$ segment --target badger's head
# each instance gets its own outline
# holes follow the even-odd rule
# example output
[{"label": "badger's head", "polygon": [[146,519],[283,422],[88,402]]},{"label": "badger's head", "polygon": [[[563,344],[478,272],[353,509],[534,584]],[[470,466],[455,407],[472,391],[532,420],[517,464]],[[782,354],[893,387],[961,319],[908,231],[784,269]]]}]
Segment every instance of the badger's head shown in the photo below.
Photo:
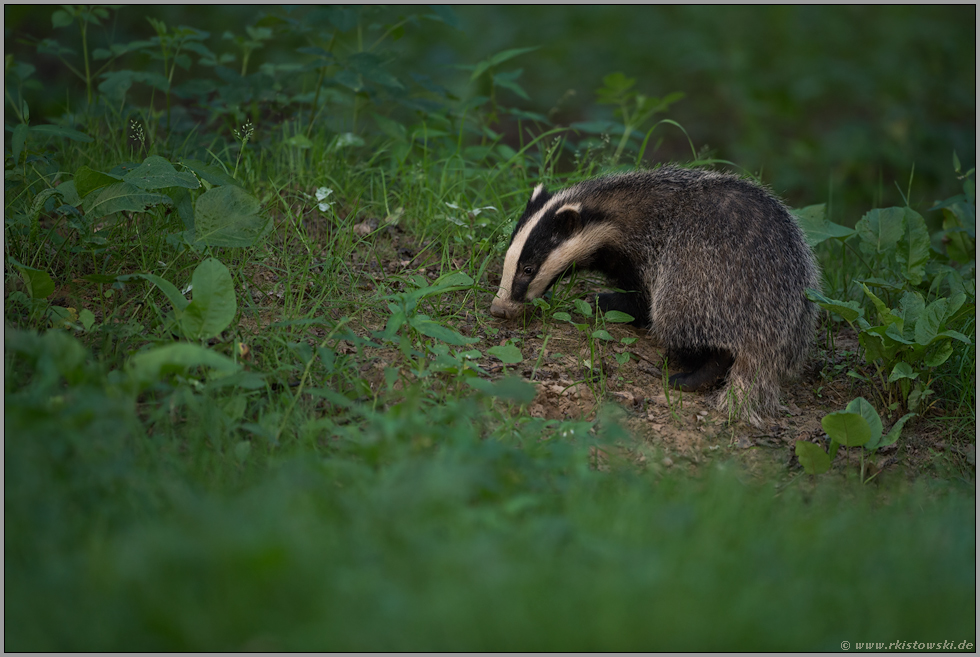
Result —
[{"label": "badger's head", "polygon": [[523,304],[543,295],[573,263],[584,263],[589,256],[606,243],[617,232],[611,224],[583,211],[582,203],[574,201],[574,188],[550,194],[540,185],[535,188],[524,212],[516,226],[505,259],[499,290],[491,305],[491,314],[496,317],[512,319],[522,312]]}]

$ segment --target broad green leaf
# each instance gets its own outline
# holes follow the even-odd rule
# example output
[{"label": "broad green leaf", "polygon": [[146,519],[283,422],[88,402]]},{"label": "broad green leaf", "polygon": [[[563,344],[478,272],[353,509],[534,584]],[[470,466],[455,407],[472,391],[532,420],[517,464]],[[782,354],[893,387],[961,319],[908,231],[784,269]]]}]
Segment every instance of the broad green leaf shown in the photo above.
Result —
[{"label": "broad green leaf", "polygon": [[915,335],[915,328],[920,317],[925,309],[925,305],[924,300],[920,294],[916,292],[906,292],[902,297],[899,303],[899,307],[903,325],[902,330],[903,338],[909,341],[913,340]]},{"label": "broad green leaf", "polygon": [[76,172],[74,176],[75,187],[79,197],[83,199],[95,190],[120,182],[119,178],[102,172],[93,170],[86,166],[82,166]]},{"label": "broad green leaf", "polygon": [[185,172],[178,173],[170,162],[159,156],[152,155],[146,158],[138,168],[126,174],[123,180],[143,190],[156,190],[169,187],[179,187],[189,189],[195,189],[201,186],[193,174]]},{"label": "broad green leaf", "polygon": [[867,286],[862,283],[861,286],[865,293],[872,301],[875,306],[882,324],[886,326],[893,323],[903,321],[901,316],[895,315],[889,307],[871,291]]},{"label": "broad green leaf", "polygon": [[806,473],[813,475],[823,474],[829,470],[831,466],[831,458],[823,448],[816,444],[804,441],[796,441],[795,452]]},{"label": "broad green leaf", "polygon": [[94,314],[89,310],[83,308],[79,313],[79,319],[81,322],[85,331],[90,331],[94,325],[96,321]]},{"label": "broad green leaf", "polygon": [[95,191],[83,199],[83,207],[86,214],[90,219],[97,219],[120,211],[143,212],[155,205],[166,203],[171,203],[171,199],[165,195],[161,194],[146,192],[126,182],[118,182]]},{"label": "broad green leaf", "polygon": [[852,301],[841,301],[833,299],[829,299],[819,292],[807,287],[806,292],[807,299],[817,303],[821,307],[840,316],[848,322],[852,323],[859,318],[863,318],[864,312],[863,308],[856,302]]},{"label": "broad green leaf", "polygon": [[193,236],[194,224],[194,218],[193,201],[190,192],[185,187],[168,187],[161,191],[171,198],[178,215],[184,226],[185,230],[190,231]]},{"label": "broad green leaf", "polygon": [[863,416],[859,414],[845,411],[839,411],[825,415],[821,422],[822,426],[827,434],[834,441],[844,446],[851,447],[861,446],[871,438],[871,429]]},{"label": "broad green leaf", "polygon": [[940,337],[949,337],[957,340],[966,344],[973,344],[973,341],[967,336],[963,334],[953,330],[945,330],[938,334],[936,334]]},{"label": "broad green leaf", "polygon": [[441,324],[430,319],[425,319],[415,316],[409,320],[410,325],[424,335],[440,340],[449,344],[460,346],[479,342],[479,338],[473,338],[467,337]]},{"label": "broad green leaf", "polygon": [[626,313],[619,311],[612,310],[604,313],[603,316],[606,321],[612,323],[628,323],[634,321],[634,317]]},{"label": "broad green leaf", "polygon": [[609,341],[613,340],[613,336],[603,329],[596,329],[592,334],[592,338],[600,339],[605,341]]},{"label": "broad green leaf", "polygon": [[38,299],[46,298],[52,294],[55,288],[55,283],[47,272],[23,265],[12,258],[7,258],[18,270],[27,288],[28,294],[31,298]]},{"label": "broad green leaf", "polygon": [[896,246],[904,234],[905,230],[905,209],[900,207],[870,210],[856,223],[855,230],[860,236],[863,243],[871,253],[882,254],[888,252]]},{"label": "broad green leaf", "polygon": [[909,208],[904,208],[904,228],[902,237],[896,248],[895,254],[896,260],[902,268],[902,276],[913,285],[919,285],[922,281],[926,264],[929,260],[930,248],[930,240],[928,231],[923,218],[920,214]]},{"label": "broad green leaf", "polygon": [[951,341],[944,340],[931,349],[923,361],[926,366],[931,367],[937,367],[943,364],[952,354],[954,350]]},{"label": "broad green leaf", "polygon": [[565,312],[557,312],[553,314],[553,319],[557,321],[562,321],[571,322],[572,319],[570,314]]},{"label": "broad green leaf", "polygon": [[515,346],[511,344],[492,347],[487,350],[488,354],[500,360],[506,364],[515,364],[523,361],[523,356],[520,350]]},{"label": "broad green leaf", "polygon": [[74,21],[73,16],[63,9],[60,9],[53,12],[51,16],[52,28],[60,28],[70,26]]},{"label": "broad green leaf", "polygon": [[226,185],[208,190],[197,199],[195,210],[195,242],[200,245],[234,247],[243,247],[252,246],[267,231],[271,224],[270,220],[262,216],[259,201],[237,186]]},{"label": "broad green leaf", "polygon": [[588,303],[581,299],[576,299],[574,303],[576,310],[582,315],[586,317],[593,317],[593,307]]},{"label": "broad green leaf", "polygon": [[898,420],[880,442],[877,446],[877,448],[881,448],[889,446],[897,441],[904,425],[908,420],[917,415],[916,413],[908,413]]},{"label": "broad green leaf", "polygon": [[145,387],[157,381],[166,374],[182,373],[191,368],[203,367],[227,374],[234,373],[240,369],[240,365],[228,357],[198,345],[187,343],[176,343],[156,348],[134,355],[127,363],[126,369],[133,381],[141,387]]},{"label": "broad green leaf", "polygon": [[74,179],[58,185],[57,190],[61,195],[64,203],[73,207],[77,207],[81,205],[81,199],[78,195]]},{"label": "broad green leaf", "polygon": [[881,437],[883,428],[881,420],[873,405],[862,397],[858,397],[850,402],[847,406],[845,410],[850,413],[855,413],[861,416],[867,423],[870,430],[870,437],[869,442],[877,441]]},{"label": "broad green leaf", "polygon": [[219,334],[230,325],[237,311],[237,304],[232,277],[226,266],[215,258],[208,258],[197,267],[192,275],[193,298],[180,319],[181,328],[188,338],[197,340],[210,338]]},{"label": "broad green leaf", "polygon": [[915,325],[915,339],[918,344],[925,346],[929,345],[937,335],[944,317],[945,317],[948,303],[945,298],[940,298],[928,305],[919,317]]},{"label": "broad green leaf", "polygon": [[854,234],[855,230],[826,220],[826,204],[819,204],[793,210],[792,214],[796,217],[804,231],[808,242],[811,247],[829,239],[845,239]]},{"label": "broad green leaf", "polygon": [[909,364],[905,362],[899,362],[894,367],[888,378],[888,383],[892,383],[904,378],[907,379],[913,380],[919,377],[919,373],[915,372]]},{"label": "broad green leaf", "polygon": [[490,57],[478,63],[475,67],[471,76],[470,81],[474,81],[487,70],[508,60],[539,48],[533,47],[518,48],[505,50]]}]

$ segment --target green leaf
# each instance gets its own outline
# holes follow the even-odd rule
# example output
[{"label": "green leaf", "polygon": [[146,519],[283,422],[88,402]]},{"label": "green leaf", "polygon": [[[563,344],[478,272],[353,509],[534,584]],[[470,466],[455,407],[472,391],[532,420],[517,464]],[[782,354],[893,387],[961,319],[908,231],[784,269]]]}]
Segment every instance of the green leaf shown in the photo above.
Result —
[{"label": "green leaf", "polygon": [[831,466],[831,458],[823,448],[816,444],[804,441],[796,441],[795,452],[806,473],[813,475],[823,474],[829,470]]},{"label": "green leaf", "polygon": [[170,162],[159,156],[152,155],[146,158],[138,168],[125,175],[123,180],[143,190],[155,190],[168,187],[180,187],[188,189],[195,189],[201,186],[193,174],[185,172],[178,173]]},{"label": "green leaf", "polygon": [[870,441],[874,441],[880,438],[882,431],[882,423],[878,413],[872,404],[862,397],[858,397],[850,402],[847,406],[845,410],[850,413],[855,413],[861,416],[867,423],[870,430]]},{"label": "green leaf", "polygon": [[930,254],[930,240],[928,231],[923,218],[920,214],[910,208],[904,208],[904,231],[895,253],[896,260],[902,267],[902,276],[913,285],[919,285],[922,281],[926,264],[929,260]]},{"label": "green leaf", "polygon": [[76,172],[74,176],[75,188],[80,198],[84,198],[93,191],[120,182],[119,178],[102,172],[93,170],[86,166],[82,166]]},{"label": "green leaf", "polygon": [[581,299],[577,299],[574,301],[574,305],[577,311],[582,315],[586,317],[593,317],[593,310],[592,306],[588,303]]},{"label": "green leaf", "polygon": [[409,319],[410,325],[424,335],[454,345],[460,346],[479,342],[479,338],[472,338],[464,336],[456,331],[430,319],[424,319],[418,316],[415,316]]},{"label": "green leaf", "polygon": [[523,88],[516,81],[523,72],[523,68],[504,73],[498,73],[492,76],[493,81],[496,86],[502,87],[510,90],[525,100],[530,100],[530,98]]},{"label": "green leaf", "polygon": [[810,300],[817,303],[821,307],[840,316],[848,322],[851,323],[860,318],[863,318],[864,312],[863,308],[856,302],[852,301],[842,301],[830,299],[814,289],[806,288],[806,297]]},{"label": "green leaf", "polygon": [[855,230],[860,236],[863,243],[871,253],[882,254],[891,251],[898,243],[905,231],[904,218],[906,209],[898,207],[871,210],[867,213],[856,223]]},{"label": "green leaf", "polygon": [[153,206],[163,203],[171,204],[171,199],[167,195],[145,192],[126,182],[118,182],[95,191],[83,199],[83,207],[86,215],[91,219],[97,219],[121,211],[144,212]]},{"label": "green leaf", "polygon": [[89,310],[83,308],[79,313],[79,319],[82,324],[85,331],[90,331],[95,323],[96,319],[93,313]]},{"label": "green leaf", "polygon": [[861,286],[866,295],[871,299],[877,310],[882,325],[887,326],[893,323],[899,322],[903,322],[902,317],[893,313],[891,309],[865,285],[862,282]]},{"label": "green leaf", "polygon": [[73,17],[67,11],[59,9],[52,13],[51,19],[53,28],[59,28],[66,27],[72,24],[74,21]]},{"label": "green leaf", "polygon": [[924,360],[924,364],[929,367],[937,367],[943,364],[954,353],[953,344],[949,341],[943,341],[931,349]]},{"label": "green leaf", "polygon": [[620,311],[612,310],[604,313],[603,317],[606,322],[615,323],[628,323],[634,321],[635,317]]},{"label": "green leaf", "polygon": [[806,235],[807,242],[812,247],[828,239],[844,239],[855,234],[855,230],[826,220],[826,204],[819,204],[793,210],[792,214],[797,218]]},{"label": "green leaf", "polygon": [[520,350],[512,344],[492,347],[487,350],[488,354],[500,360],[506,364],[515,364],[523,361],[523,356]]},{"label": "green leaf", "polygon": [[157,347],[135,355],[127,362],[126,369],[132,380],[141,388],[146,387],[157,381],[166,374],[183,373],[193,367],[203,367],[227,374],[234,373],[240,369],[240,365],[227,357],[198,345],[187,343],[175,343],[161,347]]},{"label": "green leaf", "polygon": [[613,336],[603,329],[597,329],[592,333],[592,337],[598,339],[609,341],[613,340]]},{"label": "green leaf", "polygon": [[899,303],[900,312],[903,324],[902,337],[908,341],[914,339],[916,325],[925,308],[925,304],[922,297],[919,293],[909,291],[904,293]]},{"label": "green leaf", "polygon": [[552,315],[554,320],[558,321],[562,321],[571,322],[572,319],[570,314],[565,312],[557,312]]},{"label": "green leaf", "polygon": [[904,378],[912,380],[919,378],[919,373],[913,371],[911,365],[905,362],[899,362],[894,367],[888,378],[888,383],[892,383]]},{"label": "green leaf", "polygon": [[271,221],[261,215],[259,201],[237,186],[226,185],[208,190],[198,198],[195,208],[195,240],[197,244],[209,246],[242,247],[252,246],[271,226]]},{"label": "green leaf", "polygon": [[32,299],[41,299],[46,298],[52,294],[55,288],[55,283],[47,272],[20,264],[20,263],[13,258],[9,257],[6,259],[17,268],[27,288],[28,294]]},{"label": "green leaf", "polygon": [[226,266],[215,258],[208,258],[197,267],[192,275],[193,300],[185,309],[180,321],[182,330],[188,338],[197,340],[210,338],[219,334],[230,325],[237,311],[237,304],[232,277]]},{"label": "green leaf", "polygon": [[948,303],[945,298],[939,298],[928,305],[919,317],[915,325],[915,341],[919,344],[925,346],[929,345],[937,336],[942,322],[945,317]]},{"label": "green leaf", "polygon": [[868,423],[861,414],[845,411],[840,411],[825,415],[821,422],[823,429],[832,440],[844,446],[851,447],[861,446],[871,438],[871,429]]},{"label": "green leaf", "polygon": [[496,54],[478,63],[475,67],[471,75],[470,82],[474,81],[488,69],[520,55],[536,50],[540,47],[530,47],[509,49]]},{"label": "green leaf", "polygon": [[887,447],[897,441],[904,425],[908,420],[917,415],[916,413],[908,413],[901,418],[896,422],[888,433],[880,442],[877,446],[877,448]]},{"label": "green leaf", "polygon": [[953,330],[945,330],[938,334],[936,334],[940,337],[949,337],[957,340],[966,344],[973,344],[973,340],[972,340],[967,336],[963,334]]}]

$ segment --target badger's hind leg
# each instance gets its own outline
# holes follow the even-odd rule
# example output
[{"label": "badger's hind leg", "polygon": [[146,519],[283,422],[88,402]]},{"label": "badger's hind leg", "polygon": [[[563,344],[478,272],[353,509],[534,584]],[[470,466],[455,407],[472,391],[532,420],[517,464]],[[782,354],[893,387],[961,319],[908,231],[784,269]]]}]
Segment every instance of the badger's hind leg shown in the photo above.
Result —
[{"label": "badger's hind leg", "polygon": [[596,295],[596,300],[600,309],[605,313],[613,310],[623,312],[634,317],[632,324],[642,328],[650,328],[650,303],[643,295],[632,292],[610,292]]},{"label": "badger's hind leg", "polygon": [[687,392],[693,392],[713,387],[723,378],[727,375],[734,362],[733,354],[725,350],[717,349],[703,352],[695,355],[687,354],[683,360],[691,367],[691,371],[675,374],[669,377],[669,386]]}]

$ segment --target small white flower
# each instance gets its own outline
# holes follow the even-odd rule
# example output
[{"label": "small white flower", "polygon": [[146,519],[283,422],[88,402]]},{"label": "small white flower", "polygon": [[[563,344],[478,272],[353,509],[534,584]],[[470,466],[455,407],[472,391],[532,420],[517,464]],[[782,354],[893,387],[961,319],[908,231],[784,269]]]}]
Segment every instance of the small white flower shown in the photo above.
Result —
[{"label": "small white flower", "polygon": [[326,212],[333,203],[324,201],[334,192],[331,188],[321,187],[315,190],[315,197],[318,202],[318,207],[321,212]]}]

